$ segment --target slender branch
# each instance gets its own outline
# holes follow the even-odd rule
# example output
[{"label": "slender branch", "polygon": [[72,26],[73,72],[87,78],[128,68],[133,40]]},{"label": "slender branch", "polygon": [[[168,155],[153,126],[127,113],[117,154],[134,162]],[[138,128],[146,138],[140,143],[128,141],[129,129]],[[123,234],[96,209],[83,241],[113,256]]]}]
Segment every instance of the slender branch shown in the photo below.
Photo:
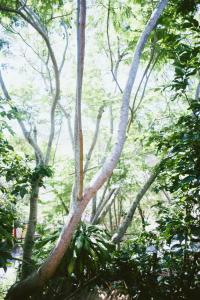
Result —
[{"label": "slender branch", "polygon": [[158,55],[155,60],[148,74],[146,74],[146,77],[142,92],[141,96],[140,97],[139,101],[137,105],[133,111],[131,108],[131,116],[129,120],[129,122],[127,128],[127,132],[129,132],[131,125],[133,121],[134,117],[142,102],[144,98],[147,85],[149,81],[150,76],[157,62],[159,55]]},{"label": "slender branch", "polygon": [[160,171],[159,165],[154,169],[156,170],[152,173],[147,181],[138,193],[129,210],[127,214],[118,228],[116,233],[113,235],[112,240],[115,243],[119,243],[123,237],[126,232],[127,229],[131,223],[132,219],[136,209],[138,206],[141,200],[145,194],[149,189],[157,177]]},{"label": "slender branch", "polygon": [[55,147],[55,151],[54,152],[52,162],[53,160],[53,166],[54,164],[57,150],[60,137],[62,126],[62,120],[61,118],[60,125],[60,126],[57,139]]},{"label": "slender branch", "polygon": [[170,205],[171,202],[171,199],[167,191],[166,190],[162,190],[162,192]]},{"label": "slender branch", "polygon": [[138,87],[134,96],[134,97],[131,109],[132,113],[134,111],[136,100],[140,89],[145,77],[148,72],[152,62],[154,58],[155,50],[155,49],[153,46],[151,53],[148,64],[147,65],[144,71],[141,79],[139,83]]},{"label": "slender branch", "polygon": [[72,14],[73,13],[73,9],[70,13],[56,16],[51,16],[51,18],[49,18],[48,22],[58,18],[61,18],[66,17]]},{"label": "slender branch", "polygon": [[68,34],[66,25],[64,21],[62,21],[62,25],[64,29],[65,37],[66,41],[62,57],[61,63],[59,69],[59,73],[61,74],[65,61],[66,54],[68,47]]},{"label": "slender branch", "polygon": [[45,65],[45,61],[42,57],[32,46],[33,45],[30,45],[27,41],[22,35],[21,33],[17,31],[13,28],[12,28],[11,32],[18,35],[21,39],[32,51]]},{"label": "slender branch", "polygon": [[200,90],[200,80],[199,82],[196,89],[195,95],[195,99],[196,101],[199,100]]},{"label": "slender branch", "polygon": [[107,199],[106,200],[103,206],[102,205],[102,209],[98,216],[95,215],[94,220],[93,218],[92,224],[99,224],[105,217],[109,211],[109,210],[114,202],[120,190],[120,188],[115,188],[117,189],[114,189],[111,195],[108,196],[111,196]]},{"label": "slender branch", "polygon": [[60,96],[60,83],[59,72],[57,63],[54,52],[51,46],[47,33],[46,28],[43,27],[38,16],[28,7],[25,5],[23,9],[26,12],[24,13],[20,10],[21,11],[16,11],[14,12],[18,14],[28,23],[40,34],[44,41],[47,47],[52,63],[54,71],[55,79],[55,93],[51,108],[50,121],[51,123],[50,128],[50,132],[47,146],[45,160],[45,164],[48,164],[50,158],[50,154],[52,146],[52,144],[55,132],[55,112],[56,106]]},{"label": "slender branch", "polygon": [[[140,98],[139,105],[135,109],[136,100],[140,89],[145,77],[146,76],[148,72],[152,62],[154,58],[155,50],[155,49],[154,45],[153,45],[149,61],[144,71],[141,79],[138,86],[135,94],[134,97],[132,105],[130,109],[131,110],[131,114],[129,122],[127,131],[129,131],[131,123],[133,122],[134,115],[137,110],[139,107],[141,103],[144,96],[145,91],[148,80],[150,76],[151,72],[150,72],[149,71],[149,76],[146,77],[146,79],[143,90],[142,96]],[[152,72],[153,68],[151,68],[151,70]],[[155,63],[152,65],[155,66]]]},{"label": "slender branch", "polygon": [[89,166],[89,165],[93,151],[97,141],[99,131],[100,123],[102,116],[102,115],[104,111],[104,106],[101,106],[99,109],[99,111],[97,117],[96,126],[92,142],[90,148],[86,157],[86,161],[84,167],[84,173],[86,173]]},{"label": "slender branch", "polygon": [[70,138],[71,143],[72,147],[73,151],[74,149],[74,139],[71,123],[71,117],[69,113],[68,114],[64,107],[59,103],[61,102],[58,102],[58,105],[61,110],[66,118],[67,120],[68,127]]},{"label": "slender branch", "polygon": [[97,224],[99,220],[99,218],[101,214],[105,207],[105,206],[109,201],[116,190],[116,188],[114,188],[110,190],[107,196],[108,197],[103,198],[101,202],[96,211],[96,213],[91,223],[93,224]]},{"label": "slender branch", "polygon": [[141,207],[140,203],[139,202],[137,209],[138,207],[138,210],[141,220],[143,231],[145,231],[145,226],[146,226],[145,222],[145,218],[144,213]]},{"label": "slender branch", "polygon": [[[21,128],[24,135],[24,136],[28,142],[32,147],[33,148],[38,159],[40,163],[43,163],[44,161],[42,152],[39,147],[36,141],[32,138],[30,134],[26,128],[23,121],[19,118],[21,117],[17,117],[17,120]],[[14,108],[14,107],[11,103],[11,98],[5,85],[2,75],[1,70],[0,71],[0,84],[5,98],[8,102],[8,104],[12,107],[10,108]],[[18,110],[15,106],[15,110],[16,108],[18,113],[19,112]]]},{"label": "slender branch", "polygon": [[50,158],[50,154],[55,131],[55,112],[56,106],[60,96],[60,83],[59,72],[57,62],[47,34],[47,30],[46,29],[42,24],[39,17],[26,5],[26,1],[18,1],[21,5],[20,10],[16,9],[9,8],[2,5],[0,5],[0,10],[6,12],[15,13],[19,15],[28,23],[40,34],[44,41],[46,45],[50,55],[54,71],[55,79],[55,93],[51,108],[50,122],[51,122],[50,128],[50,132],[47,146],[45,160],[45,164],[48,164]]},{"label": "slender branch", "polygon": [[[107,17],[107,29],[106,27],[107,40],[109,52],[111,67],[111,71],[114,81],[115,81],[118,88],[121,93],[123,93],[123,92],[119,84],[116,76],[114,71],[113,56],[111,48],[109,32],[109,28],[110,14],[110,0],[108,0],[108,4]],[[120,62],[119,60],[118,65]]]},{"label": "slender branch", "polygon": [[102,194],[101,196],[101,200],[100,198],[97,208],[96,212],[97,211],[101,210],[101,206],[102,207],[105,196],[109,187],[111,176],[108,181],[107,181]]}]

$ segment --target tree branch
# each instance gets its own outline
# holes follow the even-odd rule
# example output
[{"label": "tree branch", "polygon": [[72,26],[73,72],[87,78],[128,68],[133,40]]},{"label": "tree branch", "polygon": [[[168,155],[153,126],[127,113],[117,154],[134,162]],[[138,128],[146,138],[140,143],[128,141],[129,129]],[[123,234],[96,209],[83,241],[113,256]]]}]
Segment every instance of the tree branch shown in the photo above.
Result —
[{"label": "tree branch", "polygon": [[92,142],[90,148],[86,157],[86,161],[84,167],[84,174],[86,173],[90,162],[93,151],[97,141],[99,131],[100,123],[102,116],[102,115],[104,111],[104,106],[101,106],[99,109],[99,111],[97,117],[96,126]]},{"label": "tree branch", "polygon": [[65,58],[68,46],[68,34],[66,25],[64,21],[62,21],[62,25],[64,29],[66,42],[65,45],[62,57],[61,63],[59,69],[59,73],[61,74],[65,61]]},{"label": "tree branch", "polygon": [[[113,78],[114,82],[115,81],[118,88],[121,93],[122,95],[123,93],[123,92],[119,84],[117,79],[116,74],[114,71],[114,67],[112,53],[110,42],[109,29],[110,13],[110,0],[108,0],[107,18],[107,29],[106,27],[107,40],[109,52],[111,67],[111,71]],[[121,60],[120,58],[120,61],[117,63],[119,64]],[[117,69],[118,67],[116,63]]]},{"label": "tree branch", "polygon": [[61,102],[58,102],[58,105],[61,110],[66,118],[67,120],[68,127],[71,143],[73,151],[74,149],[74,139],[71,123],[71,119],[70,114],[66,112],[65,108],[59,103]]},{"label": "tree branch", "polygon": [[155,170],[151,175],[147,181],[138,193],[129,210],[127,214],[118,228],[117,233],[114,234],[112,238],[112,241],[115,243],[119,243],[122,239],[127,229],[131,223],[133,216],[141,200],[150,187],[157,177],[159,173],[160,169],[159,168],[160,163],[155,169]]},{"label": "tree branch", "polygon": [[[23,121],[18,117],[17,116],[17,120],[21,128],[25,138],[32,147],[34,149],[37,159],[38,157],[39,163],[43,163],[44,161],[42,152],[39,147],[36,141],[32,138],[30,134],[26,128]],[[11,98],[5,85],[2,75],[1,70],[0,71],[0,84],[5,98],[8,102],[8,104],[12,107],[10,108],[15,108],[17,111],[18,113],[18,109],[14,106],[11,103]]]}]

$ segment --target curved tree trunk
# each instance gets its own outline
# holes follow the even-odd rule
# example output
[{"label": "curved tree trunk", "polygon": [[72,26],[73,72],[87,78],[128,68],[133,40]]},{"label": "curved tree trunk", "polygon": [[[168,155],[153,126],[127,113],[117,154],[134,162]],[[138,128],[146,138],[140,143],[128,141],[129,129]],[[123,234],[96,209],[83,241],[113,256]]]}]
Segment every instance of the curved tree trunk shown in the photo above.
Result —
[{"label": "curved tree trunk", "polygon": [[32,271],[30,265],[31,267],[31,260],[33,247],[34,243],[34,239],[37,221],[37,205],[39,193],[39,184],[38,180],[32,184],[32,188],[30,198],[30,205],[29,218],[28,225],[25,237],[23,249],[23,256],[22,269],[22,273],[21,278],[23,279],[27,277],[30,273]]},{"label": "curved tree trunk", "polygon": [[136,77],[141,55],[148,38],[155,26],[159,18],[167,4],[169,0],[161,0],[151,16],[137,44],[134,55],[125,89],[123,94],[117,138],[115,145],[112,152],[105,162],[101,170],[96,175],[84,191],[73,213],[69,214],[67,221],[54,248],[47,259],[38,270],[22,281],[14,285],[8,292],[7,299],[21,299],[25,295],[29,295],[36,291],[41,287],[53,276],[59,265],[70,244],[73,234],[79,223],[82,215],[89,201],[94,197],[96,193],[109,178],[111,175],[118,162],[122,152],[126,137],[126,132],[128,120],[129,104],[133,85]]}]

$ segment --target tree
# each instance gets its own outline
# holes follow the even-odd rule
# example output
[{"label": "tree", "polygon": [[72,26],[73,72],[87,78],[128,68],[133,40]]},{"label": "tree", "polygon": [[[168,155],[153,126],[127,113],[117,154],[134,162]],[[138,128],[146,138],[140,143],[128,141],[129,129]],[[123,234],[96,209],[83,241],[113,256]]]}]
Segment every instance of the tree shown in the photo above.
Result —
[{"label": "tree", "polygon": [[[2,76],[0,72],[0,83],[4,96],[11,108],[16,109],[18,113],[17,115],[17,119],[25,138],[32,148],[35,154],[35,163],[36,163],[34,175],[34,179],[31,184],[30,201],[30,208],[28,226],[24,244],[22,272],[22,278],[25,278],[29,272],[29,266],[24,262],[30,262],[34,243],[34,238],[37,221],[37,205],[39,193],[39,189],[43,183],[42,180],[45,176],[50,176],[51,172],[49,167],[50,159],[55,132],[55,120],[56,106],[60,97],[60,76],[64,63],[64,57],[66,53],[66,47],[65,47],[62,60],[59,67],[48,35],[47,20],[45,19],[43,9],[46,7],[41,7],[41,15],[39,15],[34,11],[35,5],[34,0],[32,4],[33,8],[32,8],[23,1],[16,1],[13,3],[1,3],[0,9],[4,14],[7,13],[11,19],[13,12],[16,19],[19,16],[28,24],[33,27],[42,39],[46,46],[47,55],[47,59],[42,57],[35,51],[36,54],[42,62],[46,69],[48,74],[48,81],[51,88],[50,96],[52,99],[50,115],[50,129],[48,141],[46,149],[43,152],[37,141],[37,129],[35,124],[33,132],[28,129],[23,119],[23,113],[15,107],[12,101],[12,98],[7,89]],[[51,11],[53,3],[45,8]],[[50,67],[54,68],[52,73]],[[53,88],[52,77],[54,82],[54,86]],[[49,67],[50,61],[52,65]]]},{"label": "tree", "polygon": [[[59,264],[70,243],[73,233],[79,222],[86,206],[91,199],[111,175],[120,157],[126,137],[126,132],[128,117],[129,103],[132,89],[136,76],[142,52],[147,42],[149,36],[154,28],[168,1],[166,0],[161,0],[152,14],[145,28],[140,37],[136,46],[126,86],[123,93],[119,124],[118,128],[117,141],[110,155],[104,163],[102,168],[92,180],[87,188],[86,187],[80,196],[80,192],[82,189],[82,179],[79,180],[79,198],[75,210],[69,214],[68,219],[64,227],[57,243],[57,244],[48,258],[39,269],[24,280],[13,287],[8,293],[8,297],[12,299],[24,295],[28,295],[38,287],[42,287],[49,278],[51,278]],[[39,27],[31,10],[26,10],[26,15],[24,15],[24,6],[23,6],[16,9],[0,6],[1,11],[6,11],[12,13],[17,13],[33,26],[41,35],[43,37],[49,51],[54,67],[55,67],[55,61],[45,31]],[[80,176],[82,172],[81,161],[81,124],[79,123],[78,130],[79,151],[78,160],[77,160],[79,164],[78,173]],[[59,86],[57,86],[52,110],[51,119],[53,122],[55,109],[59,94]],[[52,133],[53,127],[52,128],[48,145],[47,158],[49,158],[49,152],[51,148],[53,135]],[[80,1],[80,12],[83,12],[83,21],[84,19],[85,1]],[[80,93],[77,99],[78,109],[80,113]],[[81,91],[81,87],[82,77],[78,82],[79,94]],[[58,83],[57,72],[57,68],[55,68],[55,74],[56,83]],[[83,64],[77,67],[82,69]],[[84,36],[84,21],[83,23],[83,34]],[[27,16],[33,18],[27,20]],[[81,121],[79,116],[78,122]],[[81,76],[81,73],[77,75]]]}]

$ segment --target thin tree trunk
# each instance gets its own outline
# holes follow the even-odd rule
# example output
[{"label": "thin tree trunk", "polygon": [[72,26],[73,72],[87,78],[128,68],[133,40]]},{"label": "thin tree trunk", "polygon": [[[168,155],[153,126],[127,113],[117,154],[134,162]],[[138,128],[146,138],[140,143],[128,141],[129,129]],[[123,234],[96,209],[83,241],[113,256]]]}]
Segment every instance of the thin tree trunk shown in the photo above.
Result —
[{"label": "thin tree trunk", "polygon": [[28,225],[25,237],[23,248],[23,254],[22,269],[22,273],[21,278],[23,279],[27,277],[30,273],[32,271],[30,268],[31,264],[31,260],[34,242],[34,239],[37,221],[37,205],[39,193],[39,180],[37,180],[33,183],[32,184],[32,188],[30,198],[29,216]]},{"label": "thin tree trunk", "polygon": [[115,243],[119,243],[122,239],[132,221],[135,211],[146,192],[147,192],[157,177],[159,173],[159,168],[156,168],[155,172],[151,175],[145,184],[142,188],[137,195],[130,208],[127,214],[118,228],[116,233],[113,235],[112,240]]},{"label": "thin tree trunk", "polygon": [[75,128],[74,132],[75,148],[75,172],[74,201],[80,200],[82,196],[83,192],[83,136],[82,129],[81,108],[82,94],[83,72],[84,66],[85,44],[85,32],[86,10],[86,0],[78,0],[77,15],[77,79],[76,96],[75,119]]},{"label": "thin tree trunk", "polygon": [[199,82],[196,89],[195,96],[195,100],[198,101],[199,100],[200,90],[200,82]]},{"label": "thin tree trunk", "polygon": [[98,211],[99,213],[103,204],[104,198],[109,187],[110,179],[109,179],[106,184],[103,191],[102,195],[97,206],[96,213],[96,215]]},{"label": "thin tree trunk", "polygon": [[110,227],[110,231],[113,232],[113,228],[112,215],[111,206],[109,209],[109,221]]},{"label": "thin tree trunk", "polygon": [[163,193],[169,204],[171,203],[171,199],[167,191],[166,190],[162,190]]},{"label": "thin tree trunk", "polygon": [[117,226],[118,222],[117,224],[117,214],[116,207],[115,196],[114,198],[114,202],[112,203],[114,203],[113,207],[115,220],[115,228],[117,228],[118,224]]},{"label": "thin tree trunk", "polygon": [[96,144],[99,132],[100,123],[101,121],[102,115],[104,111],[104,106],[101,106],[99,109],[97,117],[96,126],[94,134],[90,148],[87,155],[86,156],[86,161],[84,167],[84,175],[87,172],[92,155],[94,149]]},{"label": "thin tree trunk", "polygon": [[129,105],[132,88],[136,77],[141,55],[148,38],[151,33],[168,2],[168,0],[161,0],[156,8],[153,12],[137,44],[134,55],[125,89],[123,94],[118,129],[117,139],[112,152],[104,164],[102,168],[91,181],[88,187],[84,190],[83,194],[74,211],[70,213],[57,242],[54,248],[46,260],[39,269],[24,280],[14,285],[8,292],[7,299],[12,300],[20,299],[25,295],[29,295],[34,292],[43,287],[46,282],[53,276],[69,246],[74,232],[78,225],[85,209],[90,200],[94,197],[96,193],[110,177],[120,158],[126,137],[126,132],[128,119]]},{"label": "thin tree trunk", "polygon": [[119,187],[117,190],[116,188],[110,196],[110,199],[106,201],[105,202],[105,206],[103,206],[101,211],[98,216],[95,216],[93,220],[92,224],[97,224],[101,223],[109,211],[109,210],[114,202],[118,193],[119,193]]},{"label": "thin tree trunk", "polygon": [[96,207],[97,194],[93,197],[92,202],[92,209],[91,214],[90,221],[91,223],[96,214],[97,206]]},{"label": "thin tree trunk", "polygon": [[98,207],[96,211],[96,213],[91,223],[93,224],[97,224],[99,219],[100,214],[101,214],[109,200],[110,200],[112,196],[115,191],[115,187],[114,189],[111,189],[106,197],[102,199],[102,201]]},{"label": "thin tree trunk", "polygon": [[140,202],[138,205],[138,211],[141,219],[143,231],[145,231],[145,225],[146,227],[145,223],[145,220],[144,213],[140,205]]}]

